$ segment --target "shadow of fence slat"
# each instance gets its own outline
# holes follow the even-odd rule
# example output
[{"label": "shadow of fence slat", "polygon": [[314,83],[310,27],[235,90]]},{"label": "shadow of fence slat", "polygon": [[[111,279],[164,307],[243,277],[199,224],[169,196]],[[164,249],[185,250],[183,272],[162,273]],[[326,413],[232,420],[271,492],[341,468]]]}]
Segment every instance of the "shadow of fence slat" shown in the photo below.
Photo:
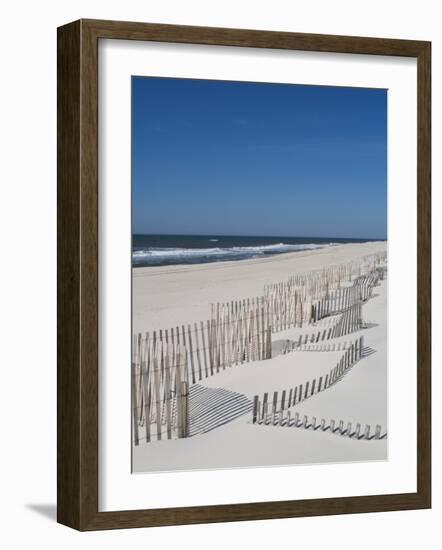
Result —
[{"label": "shadow of fence slat", "polygon": [[267,423],[260,421],[253,422],[255,424],[276,427],[286,427],[301,428],[306,430],[326,432],[336,435],[358,440],[380,440],[387,439],[387,432],[382,433],[382,429],[381,425],[377,424],[372,432],[371,424],[365,424],[363,432],[361,429],[361,424],[357,422],[354,428],[352,422],[344,423],[343,419],[337,423],[335,419],[326,421],[323,417],[319,423],[316,416],[310,418],[305,415],[301,418],[301,416],[297,411],[293,416],[289,409],[279,416],[276,422],[272,423]]},{"label": "shadow of fence slat", "polygon": [[254,397],[253,404],[252,418],[254,423],[262,423],[277,424],[284,411],[293,407],[315,395],[328,389],[341,380],[346,373],[363,357],[363,348],[364,350],[363,335],[351,343],[334,368],[331,369],[327,374],[300,384],[293,388],[283,390],[280,395],[279,391],[274,391],[272,401],[270,407],[269,400],[269,392],[265,392],[261,399],[258,395]]}]

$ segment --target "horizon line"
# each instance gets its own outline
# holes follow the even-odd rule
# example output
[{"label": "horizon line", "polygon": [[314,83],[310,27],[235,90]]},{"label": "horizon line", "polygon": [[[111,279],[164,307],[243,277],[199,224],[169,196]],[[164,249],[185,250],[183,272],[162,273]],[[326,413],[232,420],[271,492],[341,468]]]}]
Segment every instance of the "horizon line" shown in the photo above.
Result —
[{"label": "horizon line", "polygon": [[186,236],[231,237],[249,237],[280,238],[301,238],[305,239],[309,238],[316,239],[332,239],[361,240],[386,241],[388,237],[349,237],[327,236],[299,235],[278,235],[248,234],[240,234],[234,233],[230,234],[222,233],[149,233],[133,231],[132,236],[138,235],[139,236]]}]

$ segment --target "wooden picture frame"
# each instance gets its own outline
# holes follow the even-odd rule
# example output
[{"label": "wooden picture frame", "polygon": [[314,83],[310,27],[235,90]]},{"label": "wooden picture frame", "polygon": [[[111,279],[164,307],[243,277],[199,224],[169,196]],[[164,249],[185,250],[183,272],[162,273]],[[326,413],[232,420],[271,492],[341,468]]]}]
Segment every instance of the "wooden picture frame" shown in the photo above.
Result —
[{"label": "wooden picture frame", "polygon": [[[429,42],[417,41],[214,28],[93,20],[80,20],[58,28],[58,412],[58,522],[79,530],[92,530],[339,514],[430,508],[431,504],[431,351],[430,197],[431,85],[430,80],[431,46]],[[417,59],[418,75],[418,132],[417,155],[418,258],[417,399],[417,493],[251,503],[241,504],[107,512],[98,512],[98,188],[98,123],[98,43],[99,39],[116,39],[243,47],[412,57]]]}]

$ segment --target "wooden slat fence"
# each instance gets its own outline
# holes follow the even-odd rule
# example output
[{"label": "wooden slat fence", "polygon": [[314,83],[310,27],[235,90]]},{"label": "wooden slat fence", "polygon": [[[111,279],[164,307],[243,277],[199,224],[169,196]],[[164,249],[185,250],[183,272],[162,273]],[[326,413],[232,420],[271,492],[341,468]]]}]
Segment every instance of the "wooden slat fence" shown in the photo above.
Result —
[{"label": "wooden slat fence", "polygon": [[[189,386],[217,373],[225,368],[253,361],[270,359],[272,355],[272,332],[315,322],[325,310],[330,314],[333,310],[331,306],[313,304],[313,300],[326,298],[340,308],[356,300],[352,293],[359,293],[359,301],[348,307],[333,326],[310,335],[302,335],[289,351],[311,344],[345,335],[361,328],[361,302],[371,295],[371,290],[377,280],[384,277],[386,253],[364,257],[358,261],[339,265],[301,275],[296,275],[284,282],[266,286],[264,296],[211,305],[211,316],[208,320],[147,333],[134,335],[132,367],[133,439],[136,446],[142,441],[188,437],[189,433]],[[314,390],[320,391],[335,382],[336,373],[323,380],[313,381],[311,386],[304,389],[305,394]],[[341,288],[341,284],[350,281],[355,277],[353,291]]]},{"label": "wooden slat fence", "polygon": [[312,304],[312,313],[311,318],[315,323],[324,318],[339,313],[360,302],[366,302],[372,295],[373,288],[378,284],[379,278],[379,272],[376,269],[369,274],[360,276],[354,281],[353,285],[336,289],[331,291],[324,297]]},{"label": "wooden slat fence", "polygon": [[[301,327],[305,324],[314,323],[328,315],[341,311],[349,307],[359,300],[366,301],[371,295],[372,288],[377,284],[379,277],[379,265],[385,258],[385,254],[381,253],[344,264],[335,265],[322,270],[313,271],[306,274],[292,276],[286,281],[265,286],[264,293],[265,302],[273,332],[283,331],[291,327]],[[348,285],[353,279],[353,286]]]},{"label": "wooden slat fence", "polygon": [[132,374],[132,405],[133,411],[132,420],[134,444],[138,445],[140,441],[145,441],[182,438],[187,437],[189,424],[188,411],[188,396],[189,388],[187,356],[183,347],[173,347],[155,338],[149,338],[139,335],[134,338],[133,347]]},{"label": "wooden slat fence", "polygon": [[268,291],[264,298],[264,306],[266,311],[266,315],[271,319],[272,332],[276,333],[287,329],[291,327],[301,327],[310,321],[308,314],[311,307],[311,301],[309,297],[304,296],[302,291],[291,288],[283,283],[274,285],[272,291]]},{"label": "wooden slat fence", "polygon": [[306,430],[328,432],[332,434],[347,437],[351,439],[364,440],[380,440],[387,439],[387,432],[382,432],[382,426],[377,424],[372,432],[371,425],[366,424],[362,432],[361,428],[361,424],[357,422],[353,429],[353,422],[345,422],[341,420],[338,422],[334,419],[326,421],[323,417],[319,422],[315,416],[310,418],[304,414],[302,418],[299,412],[292,414],[291,410],[286,410],[277,418],[277,422],[273,424],[271,420],[266,422],[262,420],[255,422],[260,425],[301,428]]},{"label": "wooden slat fence", "polygon": [[272,350],[270,317],[265,307],[264,297],[258,297],[240,301],[212,304],[209,337],[211,352],[211,362],[217,373],[220,369],[246,362],[270,359]]},{"label": "wooden slat fence", "polygon": [[348,341],[336,343],[330,343],[308,344],[302,344],[301,346],[293,348],[293,343],[288,339],[283,348],[283,354],[289,353],[291,351],[296,351],[309,352],[307,351],[316,352],[332,352],[344,350],[351,344]]},{"label": "wooden slat fence", "polygon": [[325,293],[334,288],[338,288],[347,282],[351,282],[355,278],[372,271],[378,266],[386,261],[386,252],[381,252],[356,259],[346,263],[334,265],[318,270],[311,271],[305,274],[298,274],[291,277],[285,282],[293,288],[303,288],[305,295],[309,295],[314,299],[320,298]]},{"label": "wooden slat fence", "polygon": [[311,332],[300,334],[297,340],[286,340],[283,347],[283,353],[288,353],[292,351],[299,351],[309,344],[316,344],[324,342],[350,334],[359,330],[364,326],[362,318],[362,303],[356,303],[342,313],[334,324],[325,328]]},{"label": "wooden slat fence", "polygon": [[147,342],[151,342],[154,350],[156,341],[168,347],[172,356],[176,356],[179,350],[185,357],[188,368],[188,377],[191,384],[218,373],[221,369],[248,362],[271,358],[271,328],[268,324],[268,316],[265,316],[262,301],[258,302],[253,299],[242,302],[232,302],[232,306],[227,307],[223,304],[215,304],[213,318],[204,322],[189,324],[147,333],[142,338]]},{"label": "wooden slat fence", "polygon": [[253,402],[253,409],[252,413],[253,423],[262,423],[278,424],[281,415],[285,409],[289,409],[317,394],[328,389],[342,379],[342,378],[362,357],[364,343],[362,336],[352,342],[335,366],[326,375],[307,381],[292,388],[281,391],[283,392],[274,391],[270,401],[268,391],[261,397],[255,396]]}]

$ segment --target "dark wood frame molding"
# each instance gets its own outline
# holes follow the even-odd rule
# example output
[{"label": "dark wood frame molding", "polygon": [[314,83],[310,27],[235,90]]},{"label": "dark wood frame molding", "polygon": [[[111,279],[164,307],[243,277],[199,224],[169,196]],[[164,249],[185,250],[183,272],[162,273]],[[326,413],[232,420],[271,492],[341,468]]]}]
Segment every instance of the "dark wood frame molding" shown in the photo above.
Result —
[{"label": "dark wood frame molding", "polygon": [[[431,154],[431,42],[309,34],[92,20],[80,20],[58,28],[58,371],[58,461],[58,522],[80,530],[90,530],[293,517],[429,508],[431,504],[431,262],[430,254]],[[418,199],[418,262],[417,441],[417,493],[270,502],[128,511],[98,512],[98,228],[98,130],[97,121],[98,99],[98,40],[102,38],[312,51],[414,57],[418,67]]]}]

